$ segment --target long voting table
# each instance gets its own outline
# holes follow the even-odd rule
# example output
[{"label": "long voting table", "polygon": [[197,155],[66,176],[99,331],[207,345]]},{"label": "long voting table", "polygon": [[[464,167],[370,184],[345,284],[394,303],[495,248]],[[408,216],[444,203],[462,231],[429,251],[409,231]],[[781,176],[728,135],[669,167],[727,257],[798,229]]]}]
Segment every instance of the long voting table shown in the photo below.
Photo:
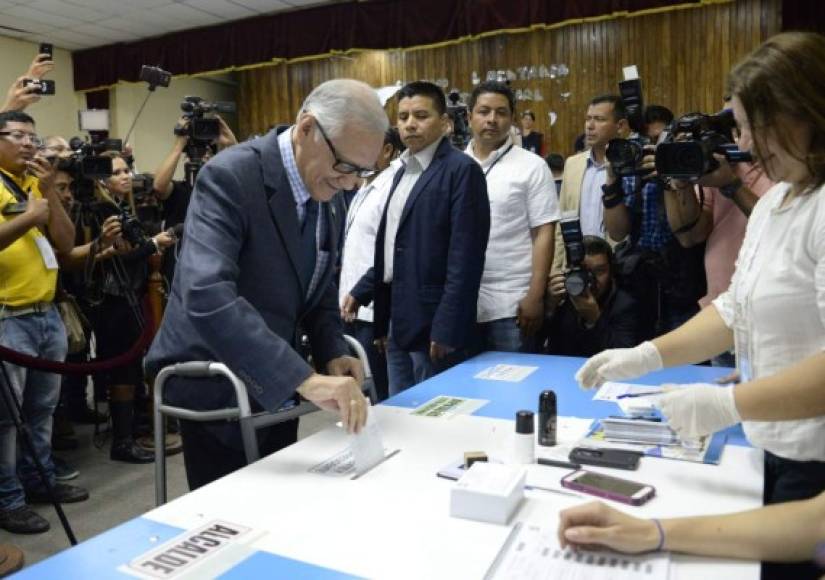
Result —
[{"label": "long voting table", "polygon": [[[510,527],[449,517],[449,495],[453,482],[436,477],[436,472],[471,450],[500,451],[512,433],[514,413],[520,409],[536,410],[539,392],[550,387],[557,393],[559,416],[599,418],[612,413],[612,403],[592,401],[593,393],[581,391],[572,378],[584,359],[564,357],[487,352],[386,401],[372,410],[379,420],[387,450],[401,450],[359,478],[334,477],[309,471],[348,447],[350,437],[340,428],[330,427],[256,463],[21,571],[20,578],[129,578],[125,565],[175,539],[188,540],[193,555],[202,547],[219,544],[236,531],[241,537],[201,563],[183,567],[183,577],[258,578],[483,578],[509,534]],[[637,472],[595,469],[656,486],[657,496],[641,508],[612,504],[641,517],[665,517],[731,512],[760,506],[763,477],[761,452],[748,446],[737,429],[731,431],[719,466],[644,457]],[[674,555],[670,569],[670,579],[757,579],[758,563]],[[526,499],[511,520],[556,527],[558,510],[590,500],[537,490],[526,492]],[[490,401],[473,413],[436,418],[411,415],[409,410],[442,394]],[[709,382],[729,369],[681,367],[641,377],[637,384]],[[478,372],[502,364],[539,367],[519,382],[477,379]],[[556,486],[567,470],[531,465],[527,483]],[[186,560],[183,551],[158,559],[157,577],[167,577],[162,567]],[[562,458],[573,442],[554,448],[537,448],[547,455]],[[194,539],[201,527],[210,533]]]}]

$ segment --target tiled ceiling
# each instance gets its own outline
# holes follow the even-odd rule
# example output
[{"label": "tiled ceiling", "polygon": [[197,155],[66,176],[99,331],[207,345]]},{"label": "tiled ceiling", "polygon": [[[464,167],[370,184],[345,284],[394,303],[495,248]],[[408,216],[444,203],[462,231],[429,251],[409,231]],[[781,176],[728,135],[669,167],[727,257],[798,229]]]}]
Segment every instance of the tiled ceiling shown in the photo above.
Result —
[{"label": "tiled ceiling", "polygon": [[128,42],[161,35],[175,31],[213,25],[256,16],[298,9],[312,5],[336,3],[334,1],[314,0],[0,0],[0,35],[40,42],[51,42],[56,46],[70,50],[74,50],[110,44],[114,42]]}]

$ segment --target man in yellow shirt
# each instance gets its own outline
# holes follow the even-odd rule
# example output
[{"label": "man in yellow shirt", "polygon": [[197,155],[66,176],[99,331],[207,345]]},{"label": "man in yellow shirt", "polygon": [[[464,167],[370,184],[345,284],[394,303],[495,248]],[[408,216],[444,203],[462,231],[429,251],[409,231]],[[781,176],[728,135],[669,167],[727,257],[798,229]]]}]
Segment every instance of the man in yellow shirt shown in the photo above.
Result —
[{"label": "man in yellow shirt", "polygon": [[[57,261],[54,253],[68,253],[74,245],[74,228],[54,189],[55,169],[44,159],[36,156],[40,140],[34,131],[34,120],[21,111],[0,112],[0,345],[37,357],[62,362],[67,350],[65,329],[53,303],[57,276]],[[45,503],[50,501],[33,459],[28,453],[17,454],[16,433],[12,413],[17,412],[0,403],[0,527],[14,533],[39,533],[49,529],[49,522],[32,510],[27,503]],[[62,483],[55,484],[50,444],[53,412],[59,398],[60,378],[56,375],[4,363],[7,373],[0,375],[0,382],[9,377],[11,390],[23,407],[37,458],[44,467],[53,487],[55,499],[63,503],[81,501],[88,498],[87,490]]]}]

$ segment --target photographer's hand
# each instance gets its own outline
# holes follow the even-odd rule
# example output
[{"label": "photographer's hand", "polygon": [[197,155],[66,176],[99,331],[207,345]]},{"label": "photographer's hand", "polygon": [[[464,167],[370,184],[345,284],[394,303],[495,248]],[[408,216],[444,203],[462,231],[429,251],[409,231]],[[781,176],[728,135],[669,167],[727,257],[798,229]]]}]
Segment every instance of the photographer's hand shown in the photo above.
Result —
[{"label": "photographer's hand", "polygon": [[701,177],[698,181],[699,185],[707,187],[714,187],[718,188],[726,186],[736,181],[737,177],[733,169],[724,156],[714,152],[714,159],[718,162],[719,166],[716,170]]},{"label": "photographer's hand", "polygon": [[114,215],[107,218],[102,225],[98,243],[101,250],[107,249],[114,245],[121,235],[121,222],[118,216]]},{"label": "photographer's hand", "polygon": [[157,248],[159,253],[161,253],[171,246],[175,244],[176,239],[173,235],[166,231],[163,231],[152,238]]},{"label": "photographer's hand", "polygon": [[39,188],[44,197],[48,194],[52,192],[56,175],[56,166],[47,159],[43,157],[35,156],[33,159],[27,162],[27,168],[30,174],[38,178],[39,184]]},{"label": "photographer's hand", "polygon": [[30,83],[24,86],[24,81],[30,77],[25,75],[15,80],[8,90],[6,99],[0,111],[22,111],[34,103],[38,102],[42,98],[38,93],[38,87]]},{"label": "photographer's hand", "polygon": [[51,55],[44,53],[37,55],[32,62],[26,74],[29,78],[40,79],[53,70],[55,65]]},{"label": "photographer's hand", "polygon": [[30,220],[33,226],[45,226],[48,222],[50,215],[50,210],[48,200],[41,198],[36,198],[29,192],[25,213],[21,214]]},{"label": "photographer's hand", "polygon": [[217,140],[217,145],[222,149],[231,146],[236,145],[238,142],[236,137],[222,117],[216,115],[220,126],[220,134]]},{"label": "photographer's hand", "polygon": [[595,324],[599,319],[601,315],[600,306],[590,290],[588,288],[584,293],[578,296],[569,296],[581,319],[588,324]]}]

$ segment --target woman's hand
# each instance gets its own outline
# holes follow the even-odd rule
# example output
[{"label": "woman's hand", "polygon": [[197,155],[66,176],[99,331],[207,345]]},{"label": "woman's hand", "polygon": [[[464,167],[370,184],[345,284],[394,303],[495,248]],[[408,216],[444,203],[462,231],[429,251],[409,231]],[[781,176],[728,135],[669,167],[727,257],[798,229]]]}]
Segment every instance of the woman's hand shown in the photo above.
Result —
[{"label": "woman's hand", "polygon": [[593,548],[604,547],[624,553],[634,554],[653,551],[663,546],[663,539],[660,535],[659,529],[654,521],[636,518],[614,509],[601,502],[592,502],[564,510],[559,514],[558,541],[563,548],[570,546],[574,547]]}]

